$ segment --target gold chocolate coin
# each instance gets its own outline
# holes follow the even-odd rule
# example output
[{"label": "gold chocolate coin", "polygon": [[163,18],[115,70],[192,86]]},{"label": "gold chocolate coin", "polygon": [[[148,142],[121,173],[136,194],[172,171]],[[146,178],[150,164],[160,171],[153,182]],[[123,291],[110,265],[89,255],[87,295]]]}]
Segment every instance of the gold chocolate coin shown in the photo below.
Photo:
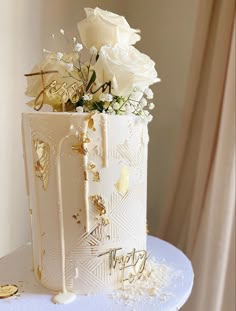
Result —
[{"label": "gold chocolate coin", "polygon": [[14,295],[18,292],[18,287],[16,285],[8,284],[6,285],[0,285],[0,299],[3,299],[8,298]]}]

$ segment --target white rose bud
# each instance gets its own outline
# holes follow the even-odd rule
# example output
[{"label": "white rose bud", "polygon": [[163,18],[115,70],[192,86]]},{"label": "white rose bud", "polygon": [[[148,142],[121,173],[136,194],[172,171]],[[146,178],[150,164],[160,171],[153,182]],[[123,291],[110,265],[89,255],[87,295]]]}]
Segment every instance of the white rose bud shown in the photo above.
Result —
[{"label": "white rose bud", "polygon": [[126,46],[135,44],[136,42],[140,40],[140,36],[138,34],[139,30],[133,29],[131,28],[125,18],[114,13],[97,8],[94,9],[90,8],[85,8],[85,12],[87,16],[87,18],[78,23],[78,27],[81,39],[83,43],[88,49],[94,46],[100,51],[101,46],[108,45],[113,45],[117,43],[121,44]]},{"label": "white rose bud", "polygon": [[97,76],[97,80],[100,85],[104,84],[105,82],[112,81],[112,94],[119,96],[128,97],[133,91],[137,87],[143,90],[148,87],[152,84],[158,82],[160,79],[157,78],[157,73],[154,67],[155,63],[146,55],[141,53],[137,49],[132,46],[125,47],[117,45],[113,47],[107,46],[103,46],[100,51],[98,60],[94,67]]}]

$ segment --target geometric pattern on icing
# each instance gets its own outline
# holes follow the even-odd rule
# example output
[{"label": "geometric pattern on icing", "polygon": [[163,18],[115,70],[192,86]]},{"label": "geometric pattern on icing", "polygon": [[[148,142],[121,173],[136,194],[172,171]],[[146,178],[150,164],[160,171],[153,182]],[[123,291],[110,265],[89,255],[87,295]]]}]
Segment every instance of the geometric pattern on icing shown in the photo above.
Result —
[{"label": "geometric pattern on icing", "polygon": [[[91,290],[98,291],[100,286],[105,286],[110,281],[112,281],[107,268],[107,262],[102,258],[97,256],[105,250],[109,249],[109,240],[105,248],[102,245],[101,241],[97,240],[93,235],[90,234],[79,241],[76,244],[71,250],[68,258],[72,258],[78,262],[79,278]],[[109,228],[110,240],[111,238],[110,246],[112,249],[112,241],[115,240],[116,247],[123,244],[126,239],[138,245],[140,237],[137,234],[137,219],[133,218],[134,213],[139,214],[144,207],[135,205],[134,198],[136,202],[138,196],[140,196],[140,188],[144,185],[138,185],[130,191],[123,197],[122,197],[114,192],[109,206],[116,206],[109,214],[110,223]],[[67,268],[66,279],[69,280],[74,278],[75,269],[68,270]],[[127,206],[129,207],[127,211]]]},{"label": "geometric pattern on icing", "polygon": [[[81,224],[77,224],[73,217],[76,207],[70,208],[65,201],[64,216],[65,222],[73,234],[68,236],[66,231],[67,239],[65,261],[66,289],[79,293],[88,293],[106,289],[111,289],[118,285],[118,275],[112,271],[112,275],[109,274],[108,256],[96,257],[110,248],[122,247],[124,252],[131,251],[134,246],[138,249],[145,248],[146,230],[146,182],[147,142],[148,138],[146,125],[140,122],[134,121],[134,118],[126,116],[107,116],[108,126],[108,168],[102,168],[104,152],[102,145],[102,127],[100,123],[100,115],[94,117],[96,131],[89,131],[91,143],[87,144],[89,149],[88,160],[95,163],[101,178],[100,182],[93,182],[90,175],[89,180],[89,196],[99,194],[104,198],[106,211],[111,224],[105,226],[97,226],[95,218],[99,213],[89,198],[89,205],[90,229],[87,235],[80,230],[84,225],[84,210],[82,210]],[[50,168],[56,177],[56,167],[53,161],[58,142],[65,136],[74,135],[70,132],[71,124],[77,131],[82,123],[79,114],[65,114],[65,122],[61,112],[57,119],[56,115],[46,117],[41,121],[40,113],[36,115],[30,114],[32,133],[43,141],[47,141],[52,150]],[[44,238],[46,253],[43,257],[42,284],[49,288],[56,290],[61,290],[60,247],[52,248],[52,244],[47,243],[47,234]],[[126,165],[130,174],[128,191],[123,197],[115,187],[120,174],[116,172]],[[75,155],[71,149],[71,143],[69,139],[63,148],[62,162],[67,163],[73,160],[77,164],[76,156],[81,157],[81,155]],[[58,217],[51,224],[55,233],[55,245],[58,245]],[[51,192],[54,182],[49,183],[47,193],[43,192],[42,201]],[[64,181],[63,186],[67,192],[65,196],[67,199],[69,191],[68,181]],[[105,176],[118,176],[113,180],[107,183],[103,178]],[[41,204],[40,209],[48,210],[52,207]],[[32,156],[32,150],[26,148],[28,157]],[[81,182],[78,191],[81,196],[83,189]],[[48,129],[52,123],[57,130]],[[76,170],[70,169],[72,173],[76,171],[81,175],[77,166]],[[101,186],[109,190],[103,193]],[[31,186],[31,196],[34,195],[34,190]],[[104,173],[111,169],[111,175]],[[30,182],[33,183],[33,177],[30,175]],[[27,131],[27,121],[24,129]],[[83,209],[82,205],[77,207]],[[116,118],[120,118],[118,123]]]}]

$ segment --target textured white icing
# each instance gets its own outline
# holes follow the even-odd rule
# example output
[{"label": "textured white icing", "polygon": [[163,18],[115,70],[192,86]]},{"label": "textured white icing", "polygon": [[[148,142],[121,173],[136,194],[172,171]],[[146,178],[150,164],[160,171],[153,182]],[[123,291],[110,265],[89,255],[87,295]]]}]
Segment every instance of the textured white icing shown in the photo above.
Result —
[{"label": "textured white icing", "polygon": [[[98,255],[112,248],[122,248],[119,254],[130,252],[133,248],[140,249],[146,249],[146,194],[147,160],[147,146],[148,140],[147,125],[135,116],[112,116],[100,114],[95,115],[71,113],[25,113],[22,118],[25,146],[24,151],[28,169],[29,199],[32,212],[32,232],[35,270],[40,266],[40,282],[48,288],[62,292],[74,292],[80,294],[86,294],[118,288],[120,284],[120,276],[119,271],[110,275],[107,257],[98,257]],[[50,161],[49,182],[45,191],[39,179],[35,177],[34,170],[35,157],[32,142],[36,137],[50,145]],[[90,199],[92,195],[100,195],[104,202],[109,223],[106,227],[98,223],[98,211]],[[90,141],[86,145],[88,152],[85,156],[73,151],[71,146],[78,142],[78,135],[85,131]],[[96,164],[94,170],[99,172],[100,181],[94,181],[92,172],[88,170],[88,163]],[[95,130],[87,127],[88,117],[93,117]],[[118,180],[123,191],[119,192],[116,186]],[[83,177],[86,169],[88,180]],[[125,166],[125,172],[121,173]]]}]

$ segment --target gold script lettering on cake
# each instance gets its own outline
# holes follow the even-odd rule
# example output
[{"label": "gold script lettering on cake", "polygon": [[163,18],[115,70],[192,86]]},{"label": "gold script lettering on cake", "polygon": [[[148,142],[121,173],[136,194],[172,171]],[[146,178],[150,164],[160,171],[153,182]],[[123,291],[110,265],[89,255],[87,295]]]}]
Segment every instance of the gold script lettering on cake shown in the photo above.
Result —
[{"label": "gold script lettering on cake", "polygon": [[131,252],[124,254],[119,255],[118,252],[122,250],[122,248],[113,248],[97,256],[99,257],[107,255],[109,258],[109,265],[110,275],[112,272],[112,270],[117,270],[121,271],[121,280],[122,286],[124,289],[125,282],[132,283],[137,280],[145,276],[150,277],[151,272],[146,271],[146,263],[149,256],[145,250],[137,250],[134,248]]}]

